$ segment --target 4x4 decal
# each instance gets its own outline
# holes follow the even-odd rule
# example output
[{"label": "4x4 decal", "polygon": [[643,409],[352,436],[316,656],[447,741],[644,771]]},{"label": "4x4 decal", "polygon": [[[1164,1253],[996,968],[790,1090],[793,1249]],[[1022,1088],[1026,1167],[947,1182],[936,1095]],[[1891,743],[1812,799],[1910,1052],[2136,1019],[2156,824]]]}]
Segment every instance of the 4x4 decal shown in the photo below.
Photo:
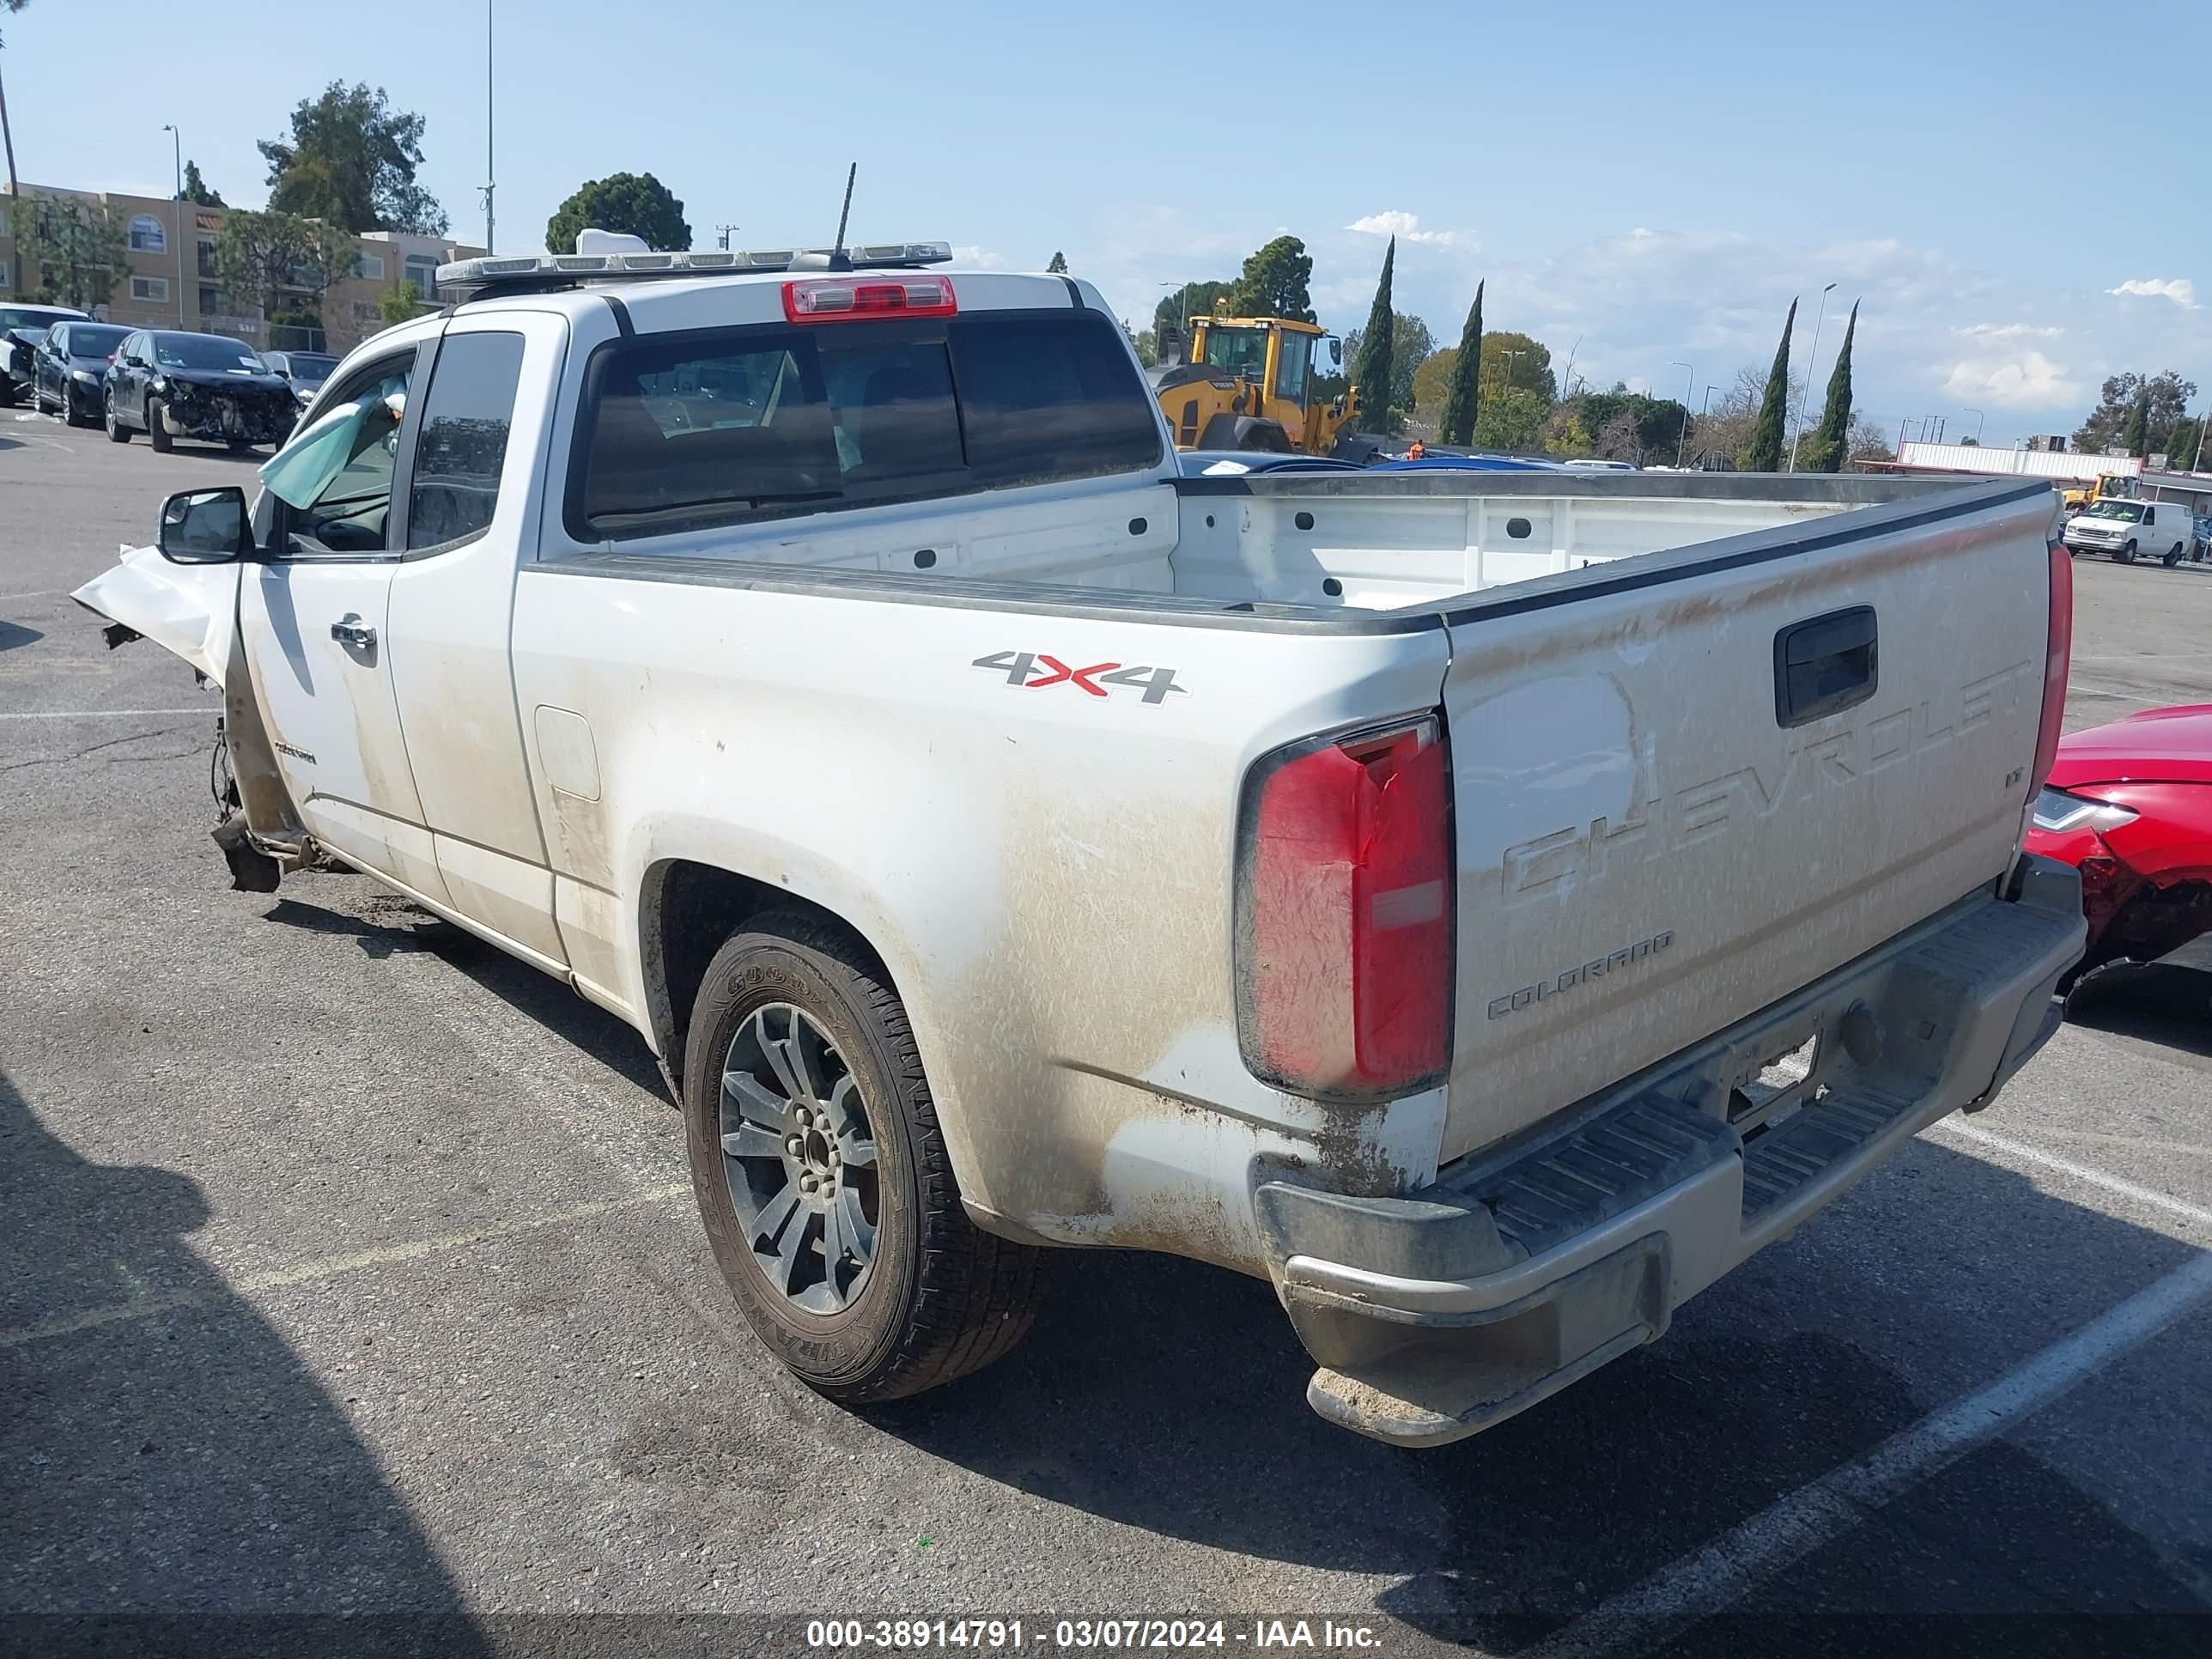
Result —
[{"label": "4x4 decal", "polygon": [[1107,697],[1109,686],[1143,687],[1143,702],[1158,705],[1171,695],[1188,695],[1188,689],[1175,684],[1175,669],[1146,665],[1124,665],[1114,660],[1075,667],[1052,655],[1041,653],[1004,651],[975,659],[971,666],[1002,673],[1008,685],[1036,690],[1055,685],[1069,685],[1095,697]]}]

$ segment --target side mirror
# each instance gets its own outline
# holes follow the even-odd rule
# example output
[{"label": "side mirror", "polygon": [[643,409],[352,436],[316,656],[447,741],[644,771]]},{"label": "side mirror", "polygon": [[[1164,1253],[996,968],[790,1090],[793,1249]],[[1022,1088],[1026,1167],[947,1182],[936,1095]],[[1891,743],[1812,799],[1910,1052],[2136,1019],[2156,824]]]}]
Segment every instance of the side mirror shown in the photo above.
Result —
[{"label": "side mirror", "polygon": [[1332,365],[1340,368],[1343,361],[1343,346],[1341,339],[1332,336],[1328,342]]},{"label": "side mirror", "polygon": [[156,545],[162,556],[179,564],[205,564],[235,562],[252,551],[252,531],[244,490],[239,486],[228,485],[176,493],[165,500],[157,520]]}]

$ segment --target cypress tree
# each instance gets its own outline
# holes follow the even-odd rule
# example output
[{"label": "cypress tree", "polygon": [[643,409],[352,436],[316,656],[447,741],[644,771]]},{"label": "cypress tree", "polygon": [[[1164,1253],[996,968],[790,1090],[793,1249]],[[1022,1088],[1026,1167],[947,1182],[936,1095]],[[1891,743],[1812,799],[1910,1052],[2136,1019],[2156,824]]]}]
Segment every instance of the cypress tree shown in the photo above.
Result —
[{"label": "cypress tree", "polygon": [[2147,453],[2147,427],[2150,396],[2147,389],[2140,393],[2131,407],[2122,434],[2121,441],[2126,451],[2131,456],[2142,457]]},{"label": "cypress tree", "polygon": [[1482,314],[1484,283],[1480,284],[1467,320],[1440,413],[1438,441],[1457,447],[1471,447],[1479,414],[1479,385],[1483,326]]},{"label": "cypress tree", "polygon": [[1788,396],[1790,344],[1797,301],[1793,299],[1785,319],[1785,325],[1765,388],[1752,437],[1738,459],[1739,471],[1771,472],[1778,471],[1782,460]]},{"label": "cypress tree", "polygon": [[1847,456],[1849,424],[1852,398],[1851,362],[1857,303],[1854,302],[1845,335],[1828,385],[1823,415],[1812,440],[1805,471],[1834,473],[1840,471]]},{"label": "cypress tree", "polygon": [[1353,382],[1361,397],[1361,422],[1364,429],[1383,434],[1391,430],[1389,404],[1392,381],[1394,317],[1392,304],[1395,236],[1388,243],[1378,287],[1354,365]]},{"label": "cypress tree", "polygon": [[1065,275],[1068,270],[1062,252],[1055,251],[1047,268],[1047,274]]}]

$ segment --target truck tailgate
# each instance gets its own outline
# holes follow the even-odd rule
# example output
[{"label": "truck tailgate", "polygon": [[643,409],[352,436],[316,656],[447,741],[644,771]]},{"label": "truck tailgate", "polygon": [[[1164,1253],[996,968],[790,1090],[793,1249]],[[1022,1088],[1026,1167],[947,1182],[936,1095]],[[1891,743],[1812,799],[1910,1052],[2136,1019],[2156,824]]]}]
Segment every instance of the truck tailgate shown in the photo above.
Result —
[{"label": "truck tailgate", "polygon": [[2020,830],[2041,709],[2054,496],[2043,484],[2000,483],[1624,562],[1607,569],[1495,589],[1447,616],[1454,650],[1443,690],[1454,771],[1458,877],[1455,1035],[1443,1157],[1448,1160],[1518,1130],[1794,991],[2006,872]]}]

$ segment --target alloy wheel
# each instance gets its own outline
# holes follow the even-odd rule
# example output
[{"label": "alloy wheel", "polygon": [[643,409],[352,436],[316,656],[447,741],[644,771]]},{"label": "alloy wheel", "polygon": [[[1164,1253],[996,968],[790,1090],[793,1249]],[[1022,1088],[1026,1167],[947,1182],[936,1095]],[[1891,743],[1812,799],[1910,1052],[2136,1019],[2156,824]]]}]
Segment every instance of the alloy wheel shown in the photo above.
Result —
[{"label": "alloy wheel", "polygon": [[772,1003],[754,1011],[737,1029],[723,1062],[720,1119],[725,1175],[755,1265],[793,1305],[819,1316],[840,1313],[850,1305],[866,1280],[875,1252],[879,1199],[875,1140],[857,1079],[835,1042],[805,1012],[788,1003]]}]

